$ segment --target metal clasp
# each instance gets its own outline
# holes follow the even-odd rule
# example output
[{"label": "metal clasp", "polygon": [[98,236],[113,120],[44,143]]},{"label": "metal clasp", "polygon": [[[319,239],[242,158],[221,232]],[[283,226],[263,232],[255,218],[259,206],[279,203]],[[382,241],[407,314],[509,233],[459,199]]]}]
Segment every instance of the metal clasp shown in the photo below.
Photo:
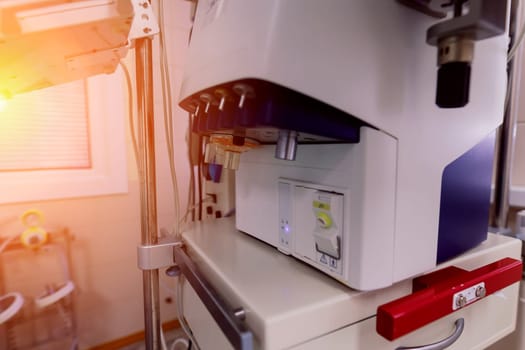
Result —
[{"label": "metal clasp", "polygon": [[145,245],[141,245],[137,247],[137,262],[139,269],[144,270],[153,270],[165,267],[176,265],[174,255],[174,248],[182,246],[182,242],[178,241],[177,242],[161,243],[162,244],[143,246]]}]

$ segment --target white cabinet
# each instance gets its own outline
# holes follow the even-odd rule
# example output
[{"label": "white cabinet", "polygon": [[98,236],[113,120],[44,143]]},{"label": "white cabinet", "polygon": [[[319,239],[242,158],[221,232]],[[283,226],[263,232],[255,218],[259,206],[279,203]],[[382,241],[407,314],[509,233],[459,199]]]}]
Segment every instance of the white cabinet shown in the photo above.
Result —
[{"label": "white cabinet", "polygon": [[[450,336],[454,330],[454,323],[459,318],[464,318],[464,331],[454,344],[447,349],[467,350],[484,349],[514,330],[516,320],[519,291],[519,282],[404,336],[393,341],[389,341],[377,334],[375,314],[378,306],[411,293],[411,281],[405,281],[385,289],[367,292],[361,292],[350,289],[331,278],[291,257],[280,253],[274,248],[235,230],[233,219],[222,219],[211,223],[196,224],[192,231],[183,235],[187,246],[189,255],[209,282],[231,308],[243,308],[246,313],[245,325],[253,332],[256,349],[371,349],[378,350],[395,349],[399,346],[420,346],[436,342]],[[233,349],[189,283],[184,284],[184,315],[203,350]],[[506,257],[520,259],[521,242],[507,237],[489,234],[488,240],[469,252],[438,267],[439,269],[452,265],[468,270],[472,270]]]}]

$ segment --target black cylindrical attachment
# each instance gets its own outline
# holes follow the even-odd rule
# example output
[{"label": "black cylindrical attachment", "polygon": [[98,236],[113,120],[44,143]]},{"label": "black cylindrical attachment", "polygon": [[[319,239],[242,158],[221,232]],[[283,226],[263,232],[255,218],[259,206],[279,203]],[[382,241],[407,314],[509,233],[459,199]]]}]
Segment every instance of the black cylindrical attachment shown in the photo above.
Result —
[{"label": "black cylindrical attachment", "polygon": [[471,66],[469,62],[451,62],[443,65],[438,69],[436,96],[436,104],[442,108],[456,108],[463,107],[469,102],[469,94]]}]

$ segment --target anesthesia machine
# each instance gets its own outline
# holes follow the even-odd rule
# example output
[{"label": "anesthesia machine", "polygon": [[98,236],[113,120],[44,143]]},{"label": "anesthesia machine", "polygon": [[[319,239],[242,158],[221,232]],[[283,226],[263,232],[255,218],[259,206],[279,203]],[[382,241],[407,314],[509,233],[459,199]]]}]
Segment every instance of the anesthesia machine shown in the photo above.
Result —
[{"label": "anesthesia machine", "polygon": [[184,289],[184,316],[191,328],[192,339],[203,349],[433,349],[484,349],[514,330],[517,312],[516,308],[522,271],[520,241],[487,233],[496,128],[503,122],[507,87],[507,66],[511,1],[467,1],[419,0],[379,1],[313,0],[200,0],[197,7],[179,105],[190,113],[192,133],[200,135],[206,144],[204,155],[209,179],[219,181],[221,169],[235,169],[236,217],[196,224],[182,235],[187,254],[175,247],[175,260],[191,286]]},{"label": "anesthesia machine", "polygon": [[211,165],[236,168],[236,228],[309,264],[351,287],[360,290],[378,289],[425,272],[486,240],[495,133],[502,121],[507,81],[508,2],[499,0],[461,1],[395,1],[235,0],[199,1],[189,48],[189,58],[183,82],[181,106],[193,114],[193,131],[210,138],[205,158]]},{"label": "anesthesia machine", "polygon": [[[464,328],[467,335],[455,349],[481,348],[478,344],[489,345],[514,329],[521,266],[519,241],[486,233],[496,129],[502,122],[507,86],[507,56],[511,1],[503,0],[198,0],[182,85],[180,106],[191,114],[191,132],[207,142],[203,155],[210,178],[219,182],[222,169],[235,169],[235,217],[196,224],[182,235],[183,242],[159,244],[157,231],[153,105],[152,36],[160,31],[148,0],[0,0],[0,92],[4,97],[102,73],[113,72],[130,47],[135,48],[138,127],[140,140],[142,245],[138,247],[138,263],[143,272],[146,348],[160,349],[158,270],[176,263],[179,267],[167,270],[186,277],[194,289],[184,289],[186,315],[201,348],[224,348],[213,340],[213,327],[199,328],[201,299],[224,334],[233,335],[225,348],[336,348],[346,343],[352,348],[392,349],[394,342],[416,329],[415,342],[446,335],[455,323],[454,335],[434,349],[443,349],[459,338]],[[222,308],[222,298],[245,307],[232,313]],[[486,322],[483,312],[494,314],[494,322]],[[410,281],[438,266],[441,270]],[[411,293],[417,296],[407,301],[401,297]],[[415,300],[418,308],[404,312]],[[421,333],[416,330],[436,320]],[[428,300],[444,302],[438,308]],[[202,279],[200,267],[210,281]],[[478,308],[463,308],[475,302]]]}]

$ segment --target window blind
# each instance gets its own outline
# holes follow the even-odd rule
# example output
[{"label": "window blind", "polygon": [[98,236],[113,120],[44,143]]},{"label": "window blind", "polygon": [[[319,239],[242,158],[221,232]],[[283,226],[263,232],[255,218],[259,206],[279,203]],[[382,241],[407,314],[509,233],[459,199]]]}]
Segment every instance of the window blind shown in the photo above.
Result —
[{"label": "window blind", "polygon": [[83,169],[91,167],[88,109],[87,85],[85,81],[75,81],[75,82],[52,87],[15,96],[7,101],[0,113],[0,172],[13,171],[18,171],[68,169]]}]

